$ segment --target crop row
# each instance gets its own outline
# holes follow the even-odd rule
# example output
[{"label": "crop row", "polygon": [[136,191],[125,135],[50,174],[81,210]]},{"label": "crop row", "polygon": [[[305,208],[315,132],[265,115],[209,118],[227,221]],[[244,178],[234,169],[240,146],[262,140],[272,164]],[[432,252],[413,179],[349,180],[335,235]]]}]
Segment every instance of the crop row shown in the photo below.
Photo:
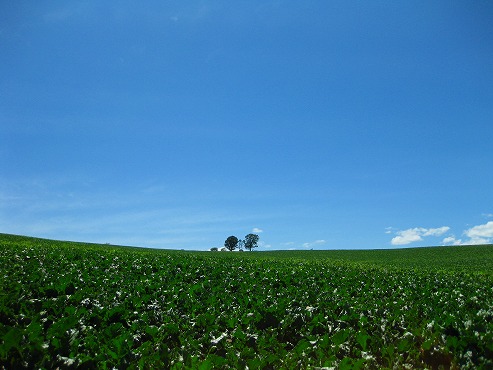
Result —
[{"label": "crop row", "polygon": [[219,257],[215,254],[175,253],[104,247],[72,247],[53,245],[17,245],[5,242],[0,251],[0,338],[0,367],[53,368],[101,367],[106,368],[311,368],[336,366],[340,368],[450,368],[492,368],[493,360],[493,285],[491,276],[423,271],[321,260],[254,258],[237,254]]}]

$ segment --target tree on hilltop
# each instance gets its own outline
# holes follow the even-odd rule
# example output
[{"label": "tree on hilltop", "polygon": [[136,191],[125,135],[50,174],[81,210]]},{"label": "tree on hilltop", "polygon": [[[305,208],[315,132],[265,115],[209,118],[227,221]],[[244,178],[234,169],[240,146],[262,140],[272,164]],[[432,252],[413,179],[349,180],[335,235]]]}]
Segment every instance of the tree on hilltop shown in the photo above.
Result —
[{"label": "tree on hilltop", "polygon": [[255,234],[251,234],[246,235],[244,240],[243,243],[244,247],[250,251],[252,251],[252,249],[258,247],[259,236]]},{"label": "tree on hilltop", "polygon": [[234,236],[229,236],[226,240],[224,244],[225,247],[230,251],[231,251],[235,250],[238,244],[238,238]]}]

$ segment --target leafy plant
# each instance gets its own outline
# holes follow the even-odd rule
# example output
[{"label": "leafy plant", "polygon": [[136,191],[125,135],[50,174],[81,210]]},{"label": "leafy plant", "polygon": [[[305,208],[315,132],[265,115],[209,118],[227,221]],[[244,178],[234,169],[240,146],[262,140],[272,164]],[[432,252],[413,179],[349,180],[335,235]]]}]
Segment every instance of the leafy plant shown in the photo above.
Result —
[{"label": "leafy plant", "polygon": [[442,260],[428,258],[438,252],[430,248],[402,251],[409,258],[405,263],[395,257],[397,251],[360,251],[228,253],[186,252],[51,241],[2,234],[0,240],[0,368],[68,368],[73,367],[203,369],[226,368],[376,368],[487,368],[493,367],[493,262],[471,265],[467,255],[474,261],[480,250],[486,261],[493,261],[493,246],[463,247],[470,251],[443,250]]}]

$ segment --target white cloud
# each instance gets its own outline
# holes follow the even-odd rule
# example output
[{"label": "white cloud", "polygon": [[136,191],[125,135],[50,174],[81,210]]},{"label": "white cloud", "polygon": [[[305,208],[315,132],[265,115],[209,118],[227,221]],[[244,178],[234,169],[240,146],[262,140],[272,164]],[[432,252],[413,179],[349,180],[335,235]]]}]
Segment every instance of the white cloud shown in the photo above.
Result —
[{"label": "white cloud", "polygon": [[460,245],[462,244],[462,240],[460,239],[456,239],[454,235],[447,237],[443,239],[442,243],[446,245]]},{"label": "white cloud", "polygon": [[421,231],[424,231],[423,236],[440,236],[450,230],[450,227],[444,226],[443,227],[437,228],[423,229],[422,227]]},{"label": "white cloud", "polygon": [[397,236],[391,239],[391,245],[404,245],[423,240],[423,237],[428,236],[440,236],[447,232],[451,228],[445,226],[438,228],[428,228],[430,229],[422,228],[413,228],[405,230],[398,231],[396,232]]},{"label": "white cloud", "polygon": [[391,243],[393,245],[403,245],[411,243],[417,241],[421,241],[422,239],[417,228],[414,229],[409,229],[402,231],[398,231],[396,237],[392,238]]},{"label": "white cloud", "polygon": [[[493,221],[490,221],[485,224],[477,225],[470,228],[464,231],[463,235],[468,238],[464,239],[457,239],[454,235],[450,235],[444,238],[441,242],[445,245],[468,245],[491,244],[493,243]],[[396,245],[401,245],[410,244],[410,243],[423,240],[423,237],[430,236],[440,236],[448,232],[450,228],[446,226],[438,228],[413,228],[396,232],[397,235],[391,240],[391,244]]]},{"label": "white cloud", "polygon": [[485,224],[475,226],[465,231],[463,234],[470,238],[464,243],[469,244],[487,244],[493,242],[493,221],[490,221]]},{"label": "white cloud", "polygon": [[252,229],[252,233],[261,233],[264,231],[261,229],[256,227]]},{"label": "white cloud", "polygon": [[465,231],[465,235],[472,238],[475,237],[480,237],[493,238],[493,221],[490,221],[485,224],[472,227],[472,228]]},{"label": "white cloud", "polygon": [[475,237],[468,240],[463,244],[466,245],[477,245],[488,244],[492,243],[492,239],[483,238],[479,237]]}]

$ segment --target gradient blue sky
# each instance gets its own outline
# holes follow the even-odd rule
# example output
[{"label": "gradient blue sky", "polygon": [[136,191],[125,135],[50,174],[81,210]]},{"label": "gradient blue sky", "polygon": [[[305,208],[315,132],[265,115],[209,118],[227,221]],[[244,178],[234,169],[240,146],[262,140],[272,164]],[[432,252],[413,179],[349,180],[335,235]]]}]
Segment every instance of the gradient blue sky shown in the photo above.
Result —
[{"label": "gradient blue sky", "polygon": [[15,1],[0,3],[0,232],[51,238],[164,248],[205,249],[222,246],[227,236],[258,232],[263,249],[297,249],[384,248],[493,242],[493,1],[418,1],[414,2],[366,1],[46,1]]}]

